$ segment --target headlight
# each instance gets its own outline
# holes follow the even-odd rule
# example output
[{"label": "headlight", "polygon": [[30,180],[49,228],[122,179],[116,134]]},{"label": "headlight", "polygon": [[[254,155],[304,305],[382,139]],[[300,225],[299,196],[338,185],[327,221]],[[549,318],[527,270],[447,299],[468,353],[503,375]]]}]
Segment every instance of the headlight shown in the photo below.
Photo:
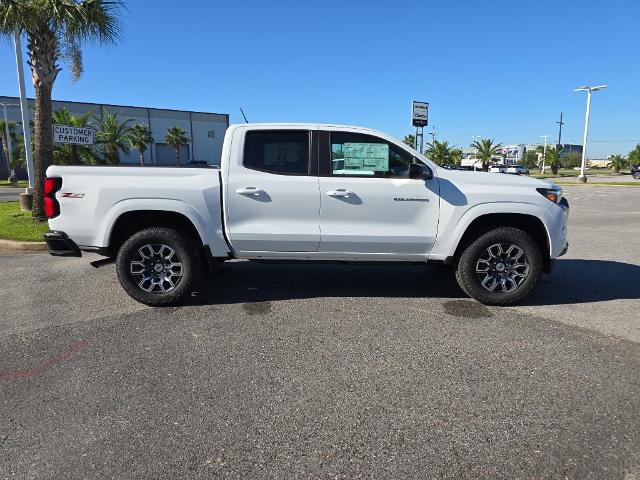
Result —
[{"label": "headlight", "polygon": [[537,191],[549,200],[557,204],[561,201],[562,197],[562,189],[557,187],[555,188],[538,188]]}]

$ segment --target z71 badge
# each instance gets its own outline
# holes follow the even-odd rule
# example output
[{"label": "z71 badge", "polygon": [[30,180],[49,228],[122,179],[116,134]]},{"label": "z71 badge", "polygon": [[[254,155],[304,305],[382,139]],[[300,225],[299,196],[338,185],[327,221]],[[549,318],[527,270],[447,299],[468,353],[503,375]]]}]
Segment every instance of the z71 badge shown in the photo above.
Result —
[{"label": "z71 badge", "polygon": [[63,199],[64,198],[84,198],[85,194],[83,193],[64,192],[62,194]]}]

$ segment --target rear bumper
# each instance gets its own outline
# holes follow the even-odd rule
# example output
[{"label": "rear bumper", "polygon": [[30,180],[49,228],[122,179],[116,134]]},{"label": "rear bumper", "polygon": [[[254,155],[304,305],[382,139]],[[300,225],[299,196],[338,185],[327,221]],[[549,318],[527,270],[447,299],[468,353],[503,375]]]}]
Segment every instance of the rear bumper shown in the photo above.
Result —
[{"label": "rear bumper", "polygon": [[80,249],[76,243],[68,237],[67,233],[60,231],[51,231],[51,230],[44,233],[44,238],[47,245],[49,254],[56,256],[64,256],[81,257],[82,255]]}]

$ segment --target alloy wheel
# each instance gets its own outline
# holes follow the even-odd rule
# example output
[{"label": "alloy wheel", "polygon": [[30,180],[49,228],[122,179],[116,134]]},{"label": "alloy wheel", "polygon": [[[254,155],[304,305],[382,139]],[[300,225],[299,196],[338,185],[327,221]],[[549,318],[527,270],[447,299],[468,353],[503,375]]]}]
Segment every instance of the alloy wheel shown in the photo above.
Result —
[{"label": "alloy wheel", "polygon": [[519,288],[525,280],[529,274],[530,266],[526,255],[522,249],[515,244],[503,243],[497,243],[488,247],[476,262],[475,272],[482,287],[492,293],[497,292],[509,293]]},{"label": "alloy wheel", "polygon": [[139,288],[149,293],[166,293],[175,289],[180,282],[183,276],[183,264],[175,250],[165,244],[146,244],[138,249],[134,257],[129,263],[129,272],[134,278]]}]

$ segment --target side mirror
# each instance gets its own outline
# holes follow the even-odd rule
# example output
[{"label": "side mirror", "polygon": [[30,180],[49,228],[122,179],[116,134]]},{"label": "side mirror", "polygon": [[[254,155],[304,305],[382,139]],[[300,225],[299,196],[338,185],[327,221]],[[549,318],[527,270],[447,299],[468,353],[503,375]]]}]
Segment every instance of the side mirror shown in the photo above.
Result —
[{"label": "side mirror", "polygon": [[426,165],[414,163],[409,165],[409,178],[414,179],[418,179],[429,180],[433,179],[433,173],[430,167]]}]

